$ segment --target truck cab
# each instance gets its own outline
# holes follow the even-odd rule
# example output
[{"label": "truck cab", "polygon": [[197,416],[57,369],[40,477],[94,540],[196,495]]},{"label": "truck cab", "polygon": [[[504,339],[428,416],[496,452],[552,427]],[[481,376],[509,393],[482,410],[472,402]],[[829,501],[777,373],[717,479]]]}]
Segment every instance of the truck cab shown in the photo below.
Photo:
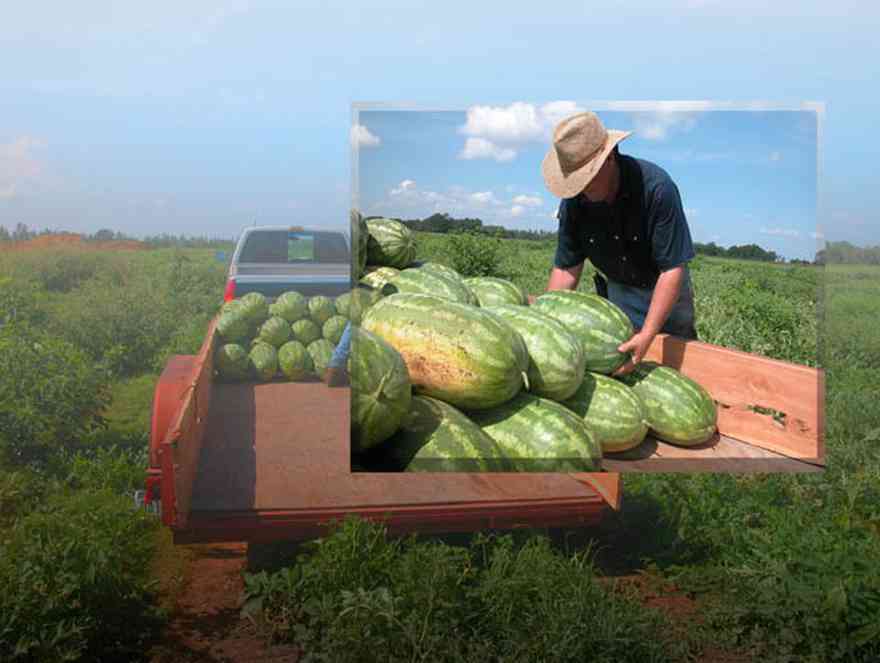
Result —
[{"label": "truck cab", "polygon": [[350,289],[352,256],[348,232],[299,226],[253,226],[243,230],[237,242],[231,259],[224,296],[225,301],[241,297],[249,292],[258,292],[272,300],[287,290],[295,290],[306,296],[320,295],[335,297]]}]

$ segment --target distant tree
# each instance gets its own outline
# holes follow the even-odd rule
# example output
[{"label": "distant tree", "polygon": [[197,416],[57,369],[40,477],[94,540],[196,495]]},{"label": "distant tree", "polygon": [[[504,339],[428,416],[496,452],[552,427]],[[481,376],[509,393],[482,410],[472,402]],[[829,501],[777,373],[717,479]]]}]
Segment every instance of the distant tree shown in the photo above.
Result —
[{"label": "distant tree", "polygon": [[15,241],[24,241],[29,239],[32,237],[32,233],[29,230],[27,225],[21,222],[18,222],[14,231],[11,238]]},{"label": "distant tree", "polygon": [[11,241],[11,236],[8,230],[4,226],[0,225],[0,241]]},{"label": "distant tree", "polygon": [[104,228],[99,230],[93,236],[94,241],[110,241],[114,239],[114,231],[109,229]]}]

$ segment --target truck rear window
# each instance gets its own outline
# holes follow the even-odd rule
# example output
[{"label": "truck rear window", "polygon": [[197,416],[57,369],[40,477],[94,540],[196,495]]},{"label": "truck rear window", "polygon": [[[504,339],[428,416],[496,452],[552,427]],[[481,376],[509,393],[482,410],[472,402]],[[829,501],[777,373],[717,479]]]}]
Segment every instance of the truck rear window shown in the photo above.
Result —
[{"label": "truck rear window", "polygon": [[350,255],[346,241],[341,234],[329,232],[289,231],[263,231],[251,233],[247,240],[239,258],[240,263],[276,263],[287,264],[310,263],[350,263]]}]

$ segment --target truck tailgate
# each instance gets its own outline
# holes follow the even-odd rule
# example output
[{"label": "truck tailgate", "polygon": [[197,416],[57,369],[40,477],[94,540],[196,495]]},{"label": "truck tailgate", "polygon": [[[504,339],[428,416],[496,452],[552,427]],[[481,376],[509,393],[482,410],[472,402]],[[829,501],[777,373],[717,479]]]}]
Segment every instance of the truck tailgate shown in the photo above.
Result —
[{"label": "truck tailgate", "polygon": [[598,522],[607,505],[617,506],[619,480],[617,474],[582,474],[350,473],[350,393],[348,388],[329,388],[319,381],[254,384],[225,384],[212,381],[212,350],[216,339],[213,322],[205,345],[192,362],[188,379],[175,376],[179,389],[172,419],[166,431],[156,431],[161,480],[163,521],[173,529],[176,542],[296,540],[321,536],[325,522],[351,513],[386,520],[391,532],[426,531],[466,531],[495,527],[584,525]]}]

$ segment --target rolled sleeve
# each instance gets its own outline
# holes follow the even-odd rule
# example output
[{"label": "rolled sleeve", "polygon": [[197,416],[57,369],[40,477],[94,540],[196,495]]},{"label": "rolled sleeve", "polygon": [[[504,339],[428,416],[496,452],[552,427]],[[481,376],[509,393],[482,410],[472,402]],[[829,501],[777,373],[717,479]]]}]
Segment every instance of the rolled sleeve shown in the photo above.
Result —
[{"label": "rolled sleeve", "polygon": [[554,267],[561,269],[567,269],[583,263],[586,259],[583,247],[570,218],[566,211],[569,203],[567,199],[562,199],[557,213],[558,223],[557,246],[554,258]]},{"label": "rolled sleeve", "polygon": [[671,181],[659,186],[654,197],[652,214],[655,220],[652,241],[652,251],[655,262],[661,271],[666,271],[681,265],[693,259],[695,255],[692,240],[677,186]]}]

